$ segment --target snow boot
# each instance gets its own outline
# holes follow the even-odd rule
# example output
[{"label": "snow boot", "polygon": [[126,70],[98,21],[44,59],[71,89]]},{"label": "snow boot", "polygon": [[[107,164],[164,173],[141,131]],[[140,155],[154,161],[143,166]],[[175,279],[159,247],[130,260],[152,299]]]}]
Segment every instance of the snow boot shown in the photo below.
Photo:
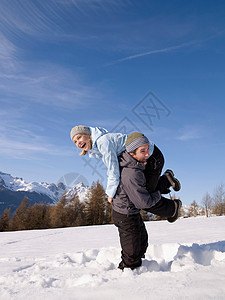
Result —
[{"label": "snow boot", "polygon": [[118,268],[122,270],[123,271],[125,267],[124,263],[122,262],[124,261],[121,261],[118,266]]},{"label": "snow boot", "polygon": [[179,217],[180,207],[181,209],[182,204],[181,200],[177,199],[173,200],[170,201],[174,201],[175,207],[175,211],[173,215],[174,216],[170,216],[172,217],[167,218],[168,222],[172,223],[176,221]]},{"label": "snow boot", "polygon": [[122,269],[120,270],[124,271],[124,268],[131,268],[129,269],[134,270],[136,268],[140,267],[142,264],[141,258],[139,262],[138,262],[132,266],[128,266],[122,261],[119,263],[118,268],[118,269]]},{"label": "snow boot", "polygon": [[171,185],[175,192],[176,190],[176,192],[179,191],[181,189],[181,185],[178,179],[174,177],[174,174],[172,170],[168,169],[167,169],[164,174],[164,176],[165,174],[167,178]]}]

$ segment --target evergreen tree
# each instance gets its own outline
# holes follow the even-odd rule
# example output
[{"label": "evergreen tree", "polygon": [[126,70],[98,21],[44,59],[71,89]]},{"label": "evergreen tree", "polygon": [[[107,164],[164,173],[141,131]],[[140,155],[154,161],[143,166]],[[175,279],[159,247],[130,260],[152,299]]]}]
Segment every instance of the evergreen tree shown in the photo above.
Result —
[{"label": "evergreen tree", "polygon": [[55,228],[59,228],[66,227],[66,215],[65,211],[66,199],[64,196],[55,206],[52,206],[50,214],[50,222],[52,227]]},{"label": "evergreen tree", "polygon": [[9,208],[10,209],[5,209],[0,219],[0,231],[5,231],[9,230],[9,225],[10,219],[11,209]]},{"label": "evergreen tree", "polygon": [[188,217],[193,217],[191,216],[197,217],[195,216],[199,215],[199,207],[196,201],[194,200],[191,204],[188,211]]},{"label": "evergreen tree", "polygon": [[85,218],[84,203],[81,203],[77,194],[75,194],[70,200],[68,204],[65,206],[66,224],[68,226],[80,226],[85,225]]},{"label": "evergreen tree", "polygon": [[29,202],[28,201],[26,196],[22,201],[20,205],[17,209],[15,213],[11,222],[10,226],[12,230],[25,230],[29,229],[29,225],[30,221],[29,218],[28,209],[30,206]]},{"label": "evergreen tree", "polygon": [[49,207],[46,203],[42,202],[38,203],[35,203],[32,207],[28,208],[29,219],[30,219],[29,229],[44,229],[49,228],[50,224],[50,220]]},{"label": "evergreen tree", "polygon": [[42,215],[42,220],[40,229],[50,228],[51,224],[50,226],[50,208],[51,210],[50,204],[45,203],[47,202],[42,202],[37,206],[41,207],[38,209],[41,209]]},{"label": "evergreen tree", "polygon": [[104,190],[102,185],[101,185],[98,180],[97,183],[93,183],[89,192],[87,196],[88,200],[86,202],[86,217],[87,225],[97,225],[104,224],[105,218],[105,211],[107,198]]}]

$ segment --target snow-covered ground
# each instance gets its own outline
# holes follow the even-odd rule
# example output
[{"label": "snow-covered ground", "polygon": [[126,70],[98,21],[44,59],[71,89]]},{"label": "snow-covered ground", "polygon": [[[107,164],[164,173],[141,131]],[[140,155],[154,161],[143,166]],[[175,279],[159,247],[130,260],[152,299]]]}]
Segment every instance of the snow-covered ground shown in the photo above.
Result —
[{"label": "snow-covered ground", "polygon": [[172,225],[166,221],[154,222],[147,222],[146,227],[149,234],[149,246],[146,256],[141,267],[133,271],[125,268],[124,272],[116,268],[120,260],[120,247],[117,229],[112,225],[83,227],[49,230],[44,230],[0,233],[0,300],[12,299],[19,300],[25,299],[65,300],[69,299],[78,300],[89,299],[94,300],[147,299],[225,299],[225,217],[216,217],[206,218],[198,218],[180,219]]}]

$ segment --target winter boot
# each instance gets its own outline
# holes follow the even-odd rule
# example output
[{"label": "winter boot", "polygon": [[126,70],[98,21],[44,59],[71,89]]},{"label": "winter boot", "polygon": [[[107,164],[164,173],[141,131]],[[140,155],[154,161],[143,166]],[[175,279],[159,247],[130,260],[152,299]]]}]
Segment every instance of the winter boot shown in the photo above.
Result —
[{"label": "winter boot", "polygon": [[123,271],[125,267],[124,263],[122,262],[124,261],[121,261],[118,266],[118,268],[122,270]]},{"label": "winter boot", "polygon": [[179,191],[181,189],[181,185],[178,179],[174,177],[174,174],[172,170],[168,169],[167,169],[164,174],[165,176],[166,174],[167,178],[171,185],[174,190],[175,191]]},{"label": "winter boot", "polygon": [[129,269],[134,270],[136,268],[140,267],[142,264],[141,258],[140,261],[136,263],[131,266],[128,266],[122,261],[119,263],[118,268],[122,270],[123,272],[124,270],[124,268],[131,268]]},{"label": "winter boot", "polygon": [[168,222],[172,223],[176,221],[178,219],[181,206],[182,206],[182,204],[181,200],[177,199],[173,200],[170,201],[174,201],[175,207],[175,211],[173,215],[174,216],[172,216],[168,218],[167,217]]}]

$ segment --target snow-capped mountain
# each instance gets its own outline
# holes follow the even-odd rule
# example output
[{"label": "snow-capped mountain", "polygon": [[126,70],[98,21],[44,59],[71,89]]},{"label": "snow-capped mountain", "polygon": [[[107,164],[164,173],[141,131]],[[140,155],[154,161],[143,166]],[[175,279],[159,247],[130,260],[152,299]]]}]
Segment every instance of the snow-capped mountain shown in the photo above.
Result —
[{"label": "snow-capped mountain", "polygon": [[77,184],[72,188],[67,186],[61,182],[57,184],[52,183],[50,184],[43,182],[39,183],[35,182],[25,182],[22,178],[14,177],[9,174],[4,173],[0,171],[0,214],[2,214],[5,208],[11,207],[12,211],[16,209],[24,197],[26,196],[31,204],[42,201],[45,202],[56,203],[65,195],[68,199],[72,197],[76,194],[79,196],[80,201],[84,201],[86,194],[89,189],[90,188],[86,186],[81,182]]},{"label": "snow-capped mountain", "polygon": [[86,186],[81,182],[77,184],[73,187],[69,189],[68,190],[66,194],[67,199],[68,198],[72,198],[76,193],[78,195],[79,199],[81,202],[85,200],[86,196],[87,193],[90,188]]},{"label": "snow-capped mountain", "polygon": [[35,192],[39,194],[44,194],[48,196],[53,200],[58,201],[60,197],[64,194],[66,190],[66,187],[63,183],[58,186],[54,184],[49,184],[44,182],[40,183],[34,182],[26,182],[21,178],[15,177],[15,178],[8,174],[0,172],[0,186],[12,191],[19,192],[25,191],[26,192]]}]

